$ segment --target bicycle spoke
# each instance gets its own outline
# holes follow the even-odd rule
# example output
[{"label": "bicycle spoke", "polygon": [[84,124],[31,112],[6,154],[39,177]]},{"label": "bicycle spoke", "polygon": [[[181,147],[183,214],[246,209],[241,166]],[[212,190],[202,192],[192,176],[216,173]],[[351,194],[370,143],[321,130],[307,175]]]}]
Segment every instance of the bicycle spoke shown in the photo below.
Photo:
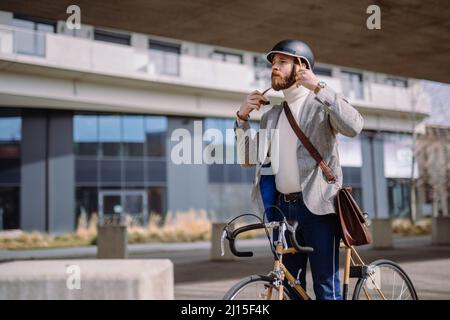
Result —
[{"label": "bicycle spoke", "polygon": [[396,275],[394,271],[393,272],[394,275],[393,280],[392,295],[391,300],[395,299],[394,298],[395,283],[395,278],[396,280],[395,275]]},{"label": "bicycle spoke", "polygon": [[403,270],[394,263],[389,261],[380,261],[374,263],[364,279],[355,290],[357,290],[354,295],[354,299],[381,300],[417,300],[417,298],[413,285]]},{"label": "bicycle spoke", "polygon": [[406,290],[408,289],[406,285],[405,287],[405,283],[403,280],[401,290],[399,297],[395,300],[401,300],[401,297]]}]

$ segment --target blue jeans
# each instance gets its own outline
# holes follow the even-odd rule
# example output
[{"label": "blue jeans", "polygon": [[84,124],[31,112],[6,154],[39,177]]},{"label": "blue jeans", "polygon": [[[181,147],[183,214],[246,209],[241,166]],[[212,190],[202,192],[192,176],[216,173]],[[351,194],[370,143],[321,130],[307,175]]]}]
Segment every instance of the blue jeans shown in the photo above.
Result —
[{"label": "blue jeans", "polygon": [[[290,223],[295,220],[299,222],[296,236],[300,245],[314,248],[314,252],[308,254],[304,253],[288,254],[283,256],[283,262],[286,267],[293,276],[300,281],[300,285],[306,290],[306,266],[309,257],[313,281],[313,287],[317,300],[342,300],[340,289],[339,272],[339,254],[340,232],[338,217],[336,214],[317,215],[310,212],[301,199],[295,202],[286,202],[281,198],[278,205]],[[285,285],[290,291],[294,292],[285,279]],[[280,215],[279,213],[274,216],[276,221]],[[290,245],[289,237],[286,237],[289,247]],[[277,240],[277,235],[274,231],[274,239]]]}]

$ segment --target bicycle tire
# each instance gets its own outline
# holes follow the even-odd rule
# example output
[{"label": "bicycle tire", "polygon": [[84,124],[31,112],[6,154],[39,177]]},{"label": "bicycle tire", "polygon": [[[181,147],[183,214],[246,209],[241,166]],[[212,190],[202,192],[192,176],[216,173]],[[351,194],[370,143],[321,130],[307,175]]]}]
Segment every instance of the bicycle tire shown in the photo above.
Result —
[{"label": "bicycle tire", "polygon": [[[278,291],[273,284],[273,280],[271,277],[262,275],[252,275],[241,280],[228,290],[226,294],[224,295],[223,300],[240,300],[237,295],[244,289],[258,283],[272,288],[276,291]],[[284,293],[284,299],[291,300],[290,292],[285,288]],[[258,300],[253,298],[249,298],[252,300]]]},{"label": "bicycle tire", "polygon": [[[369,269],[372,268],[389,268],[395,271],[406,284],[410,294],[412,300],[418,300],[417,294],[413,284],[409,277],[406,273],[399,265],[392,261],[384,259],[380,259],[373,262],[369,265]],[[352,298],[354,300],[362,300],[361,292],[365,285],[369,275],[367,275],[364,277],[359,279],[355,287]],[[395,276],[394,280],[393,289],[395,282]],[[392,294],[392,298],[395,296]],[[403,290],[403,283],[402,288]]]}]

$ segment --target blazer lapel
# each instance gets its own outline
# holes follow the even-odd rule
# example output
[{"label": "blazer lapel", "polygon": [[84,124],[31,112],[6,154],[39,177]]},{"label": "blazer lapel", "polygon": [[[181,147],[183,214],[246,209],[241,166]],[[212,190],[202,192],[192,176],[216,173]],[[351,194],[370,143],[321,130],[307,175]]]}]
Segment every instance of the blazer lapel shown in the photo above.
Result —
[{"label": "blazer lapel", "polygon": [[[281,105],[274,105],[272,109],[267,112],[271,112],[268,115],[266,131],[266,136],[268,141],[266,141],[267,150],[265,150],[265,158],[267,157],[267,154],[270,149],[272,140],[272,130],[274,130],[277,128],[277,124],[282,111],[283,110]],[[264,159],[264,163],[266,159]]]}]

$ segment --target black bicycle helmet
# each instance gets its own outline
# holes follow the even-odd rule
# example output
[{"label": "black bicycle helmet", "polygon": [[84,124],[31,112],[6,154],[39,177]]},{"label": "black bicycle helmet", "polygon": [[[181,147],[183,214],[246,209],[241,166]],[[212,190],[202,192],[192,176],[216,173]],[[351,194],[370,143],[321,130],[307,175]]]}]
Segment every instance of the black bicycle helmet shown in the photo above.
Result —
[{"label": "black bicycle helmet", "polygon": [[272,64],[272,60],[275,53],[280,53],[292,56],[301,58],[306,64],[308,69],[312,70],[314,66],[314,55],[309,45],[302,41],[298,40],[282,40],[275,45],[271,51],[267,53],[266,58]]}]

